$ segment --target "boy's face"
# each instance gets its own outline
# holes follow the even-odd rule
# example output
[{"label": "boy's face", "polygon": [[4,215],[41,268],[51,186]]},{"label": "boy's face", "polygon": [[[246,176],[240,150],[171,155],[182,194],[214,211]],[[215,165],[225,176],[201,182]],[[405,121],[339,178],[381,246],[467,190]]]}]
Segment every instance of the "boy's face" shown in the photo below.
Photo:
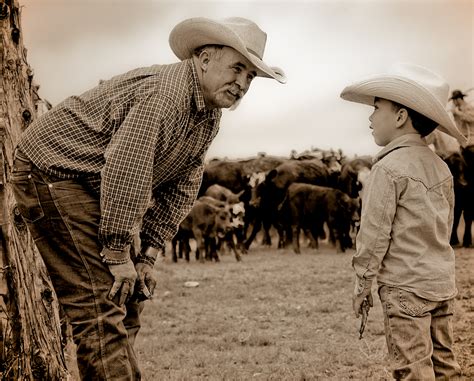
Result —
[{"label": "boy's face", "polygon": [[375,100],[373,113],[370,115],[369,120],[371,123],[370,127],[373,131],[372,134],[377,145],[381,146],[385,146],[396,137],[398,112],[394,107],[392,102],[385,99],[377,98]]}]

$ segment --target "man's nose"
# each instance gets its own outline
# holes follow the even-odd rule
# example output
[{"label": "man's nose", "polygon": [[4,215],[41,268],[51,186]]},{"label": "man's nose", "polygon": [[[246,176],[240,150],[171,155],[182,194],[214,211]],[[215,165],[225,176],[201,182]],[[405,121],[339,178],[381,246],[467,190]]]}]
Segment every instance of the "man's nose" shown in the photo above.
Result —
[{"label": "man's nose", "polygon": [[247,78],[247,74],[243,73],[240,73],[237,77],[235,83],[239,86],[240,90],[244,91],[245,92],[248,88],[250,84],[250,83]]}]

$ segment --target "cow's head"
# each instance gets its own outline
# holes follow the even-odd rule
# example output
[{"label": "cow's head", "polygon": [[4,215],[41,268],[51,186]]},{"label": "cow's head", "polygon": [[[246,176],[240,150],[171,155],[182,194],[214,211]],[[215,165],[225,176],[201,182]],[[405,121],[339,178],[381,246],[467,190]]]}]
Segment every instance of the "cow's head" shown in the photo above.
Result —
[{"label": "cow's head", "polygon": [[340,161],[341,156],[337,154],[333,151],[329,153],[325,152],[322,159],[323,162],[326,166],[328,170],[329,175],[340,173],[342,167]]},{"label": "cow's head", "polygon": [[232,230],[232,219],[230,211],[228,207],[224,207],[226,208],[217,208],[215,216],[215,228],[216,234],[219,238],[223,238],[228,232]]},{"label": "cow's head", "polygon": [[231,223],[232,227],[238,229],[243,227],[245,223],[244,224],[245,212],[245,207],[243,202],[237,202],[239,203],[231,204],[229,209],[231,216]]},{"label": "cow's head", "polygon": [[249,185],[251,189],[251,194],[249,204],[252,208],[259,208],[260,206],[262,195],[265,189],[265,185],[267,178],[267,174],[264,172],[256,172],[251,175],[249,179]]}]

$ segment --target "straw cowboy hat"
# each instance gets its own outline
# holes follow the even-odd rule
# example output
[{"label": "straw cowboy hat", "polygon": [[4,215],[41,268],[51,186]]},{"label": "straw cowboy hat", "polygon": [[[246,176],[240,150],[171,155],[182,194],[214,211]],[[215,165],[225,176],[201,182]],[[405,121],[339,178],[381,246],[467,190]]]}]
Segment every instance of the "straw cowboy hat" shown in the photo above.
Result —
[{"label": "straw cowboy hat", "polygon": [[286,78],[284,72],[280,68],[274,67],[270,67],[262,61],[266,42],[266,33],[259,28],[257,24],[245,18],[235,17],[224,19],[220,21],[200,17],[185,20],[176,25],[171,32],[169,38],[169,43],[172,50],[180,60],[191,58],[195,49],[208,44],[215,45],[223,45],[233,48],[249,60],[257,69],[257,75],[264,77],[273,78],[282,83],[286,83]]},{"label": "straw cowboy hat", "polygon": [[387,73],[373,76],[360,81],[346,87],[340,95],[342,99],[359,103],[374,105],[374,97],[382,98],[393,101],[412,109],[429,118],[439,124],[438,128],[442,131],[456,138],[462,144],[467,140],[458,129],[454,121],[445,108],[448,102],[449,92],[449,87],[445,80],[435,73],[423,67],[411,64],[396,64],[391,67]]}]

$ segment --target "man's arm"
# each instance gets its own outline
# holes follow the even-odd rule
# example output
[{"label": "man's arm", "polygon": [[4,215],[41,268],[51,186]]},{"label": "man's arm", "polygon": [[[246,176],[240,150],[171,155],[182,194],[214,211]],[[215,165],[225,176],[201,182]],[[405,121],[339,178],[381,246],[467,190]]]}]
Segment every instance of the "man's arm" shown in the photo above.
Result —
[{"label": "man's arm", "polygon": [[160,248],[164,248],[166,242],[172,239],[176,233],[180,224],[190,211],[195,201],[201,184],[204,167],[203,160],[204,154],[203,152],[200,159],[193,158],[185,172],[179,176],[177,181],[166,183],[160,186],[155,192],[155,202],[152,207],[148,210],[143,220],[141,235],[142,247],[142,254],[146,251],[148,247]]},{"label": "man's arm", "polygon": [[106,148],[105,157],[106,163],[101,173],[101,219],[99,229],[99,238],[104,247],[104,258],[113,254],[113,263],[123,262],[129,259],[128,250],[133,234],[137,230],[142,217],[145,213],[151,200],[154,157],[158,144],[166,144],[166,139],[170,140],[170,132],[178,118],[177,111],[171,101],[156,94],[152,94],[139,102],[132,108]]}]

